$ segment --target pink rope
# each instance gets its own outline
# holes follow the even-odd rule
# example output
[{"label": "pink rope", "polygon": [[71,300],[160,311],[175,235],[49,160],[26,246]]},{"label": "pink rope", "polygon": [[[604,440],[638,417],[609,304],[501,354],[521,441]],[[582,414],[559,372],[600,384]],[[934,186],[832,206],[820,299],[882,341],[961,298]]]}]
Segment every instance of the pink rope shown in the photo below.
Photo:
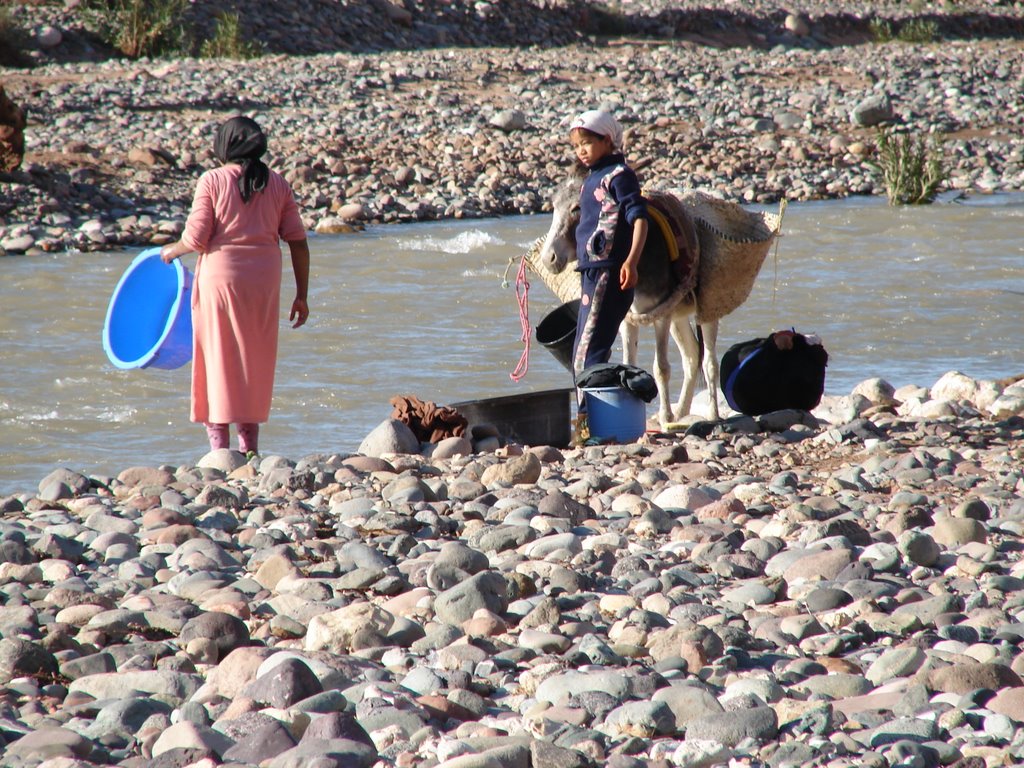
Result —
[{"label": "pink rope", "polygon": [[529,282],[526,276],[527,260],[524,254],[516,278],[516,295],[519,308],[519,313],[521,325],[521,340],[524,344],[524,348],[516,368],[509,374],[512,381],[518,383],[528,372],[530,341],[532,335],[528,312],[528,302]]}]

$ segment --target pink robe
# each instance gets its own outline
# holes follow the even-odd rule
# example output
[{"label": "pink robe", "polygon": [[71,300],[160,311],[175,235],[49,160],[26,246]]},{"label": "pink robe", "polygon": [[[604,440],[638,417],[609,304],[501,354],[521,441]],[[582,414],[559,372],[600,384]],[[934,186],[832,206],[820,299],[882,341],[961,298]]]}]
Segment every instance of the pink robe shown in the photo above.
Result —
[{"label": "pink robe", "polygon": [[271,171],[265,190],[255,193],[247,205],[242,201],[237,182],[242,170],[239,165],[226,165],[201,175],[181,241],[199,254],[192,294],[193,343],[191,421],[203,423],[262,423],[269,418],[277,355],[282,271],[282,256],[279,240],[304,240],[305,233],[290,186],[279,174]]}]

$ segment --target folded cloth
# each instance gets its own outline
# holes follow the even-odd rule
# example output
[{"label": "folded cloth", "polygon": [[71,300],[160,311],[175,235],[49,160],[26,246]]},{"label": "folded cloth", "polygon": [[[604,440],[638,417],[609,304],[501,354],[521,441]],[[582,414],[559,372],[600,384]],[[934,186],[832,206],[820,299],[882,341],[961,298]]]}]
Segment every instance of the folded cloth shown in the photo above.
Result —
[{"label": "folded cloth", "polygon": [[469,422],[454,408],[447,406],[439,406],[429,401],[424,401],[413,395],[396,395],[389,400],[394,409],[390,417],[405,423],[420,441],[435,443],[446,438],[464,436]]},{"label": "folded cloth", "polygon": [[620,387],[627,390],[645,402],[652,402],[657,395],[657,388],[656,383],[652,375],[644,370],[635,366],[623,364],[604,363],[591,366],[582,371],[576,381],[576,386],[581,389],[588,388]]}]

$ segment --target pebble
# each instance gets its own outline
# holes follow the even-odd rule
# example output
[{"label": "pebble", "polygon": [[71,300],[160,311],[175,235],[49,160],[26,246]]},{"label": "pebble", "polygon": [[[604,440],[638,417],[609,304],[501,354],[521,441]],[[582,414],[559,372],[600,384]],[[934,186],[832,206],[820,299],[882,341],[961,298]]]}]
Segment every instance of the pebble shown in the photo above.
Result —
[{"label": "pebble", "polygon": [[775,712],[771,707],[759,706],[754,708],[728,711],[690,721],[686,727],[686,741],[709,741],[729,747],[736,747],[747,739],[755,741],[770,741],[778,735],[778,720]]}]

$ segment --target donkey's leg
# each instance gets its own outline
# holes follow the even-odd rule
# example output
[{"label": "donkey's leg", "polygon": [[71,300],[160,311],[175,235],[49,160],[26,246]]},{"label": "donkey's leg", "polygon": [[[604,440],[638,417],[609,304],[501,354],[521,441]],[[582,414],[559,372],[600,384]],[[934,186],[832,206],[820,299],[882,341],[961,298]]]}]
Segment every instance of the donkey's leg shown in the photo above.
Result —
[{"label": "donkey's leg", "polygon": [[673,420],[673,416],[670,406],[670,398],[669,385],[671,370],[671,365],[668,355],[668,342],[671,322],[669,318],[662,317],[654,321],[655,338],[654,375],[659,397],[658,419],[660,428],[665,429]]},{"label": "donkey's leg", "polygon": [[636,365],[638,345],[638,326],[627,321],[623,321],[619,329],[620,336],[623,348],[623,363],[627,365]]},{"label": "donkey's leg", "polygon": [[718,320],[701,324],[704,351],[703,370],[709,393],[709,418],[713,420],[719,420],[718,396],[719,382],[719,365],[716,352],[717,337],[719,327]]},{"label": "donkey's leg", "polygon": [[680,420],[690,413],[696,383],[699,364],[699,352],[698,343],[690,322],[690,313],[677,312],[672,314],[671,323],[671,334],[681,354],[683,365],[683,380],[678,401],[675,405],[673,414],[675,420]]}]

